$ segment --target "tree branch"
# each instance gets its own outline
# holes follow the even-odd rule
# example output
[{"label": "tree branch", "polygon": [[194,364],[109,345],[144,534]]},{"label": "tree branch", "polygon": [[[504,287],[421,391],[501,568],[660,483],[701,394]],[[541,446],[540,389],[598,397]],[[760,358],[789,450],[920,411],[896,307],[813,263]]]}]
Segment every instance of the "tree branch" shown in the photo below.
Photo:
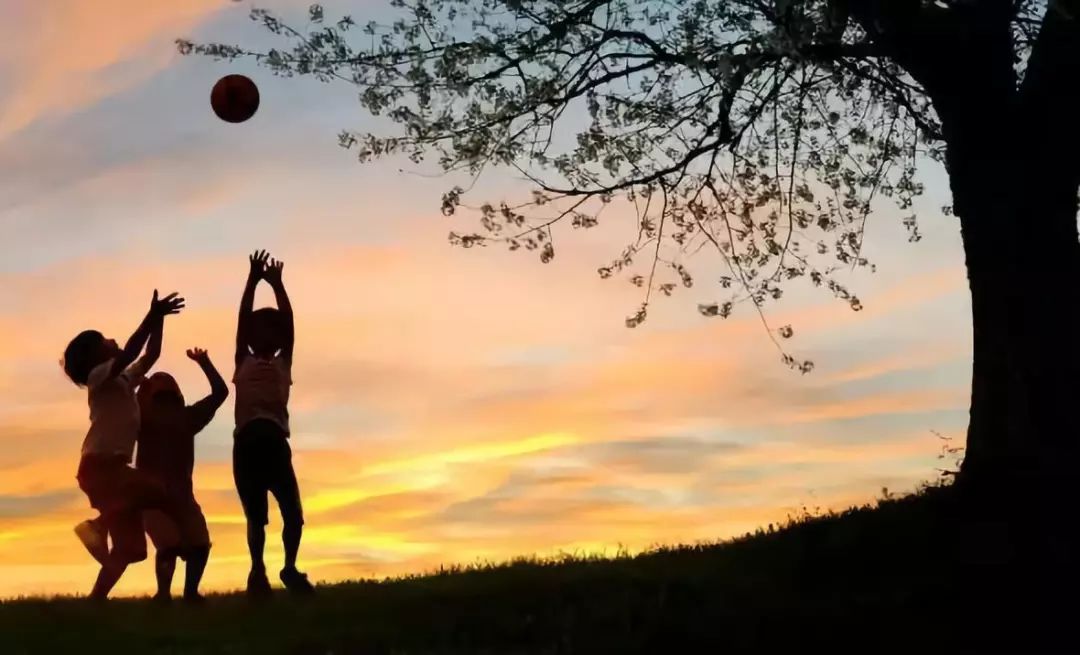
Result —
[{"label": "tree branch", "polygon": [[1043,24],[1029,62],[1028,71],[1021,89],[1021,115],[1031,143],[1037,148],[1039,157],[1047,159],[1051,175],[1065,175],[1072,186],[1073,197],[1080,182],[1080,120],[1080,91],[1077,86],[1080,76],[1080,0],[1050,0]]}]

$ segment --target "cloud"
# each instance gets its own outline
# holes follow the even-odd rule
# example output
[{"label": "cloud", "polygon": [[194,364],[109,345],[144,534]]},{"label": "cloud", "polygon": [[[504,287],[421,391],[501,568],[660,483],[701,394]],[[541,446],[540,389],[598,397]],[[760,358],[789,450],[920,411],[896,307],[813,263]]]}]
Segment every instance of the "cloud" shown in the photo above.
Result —
[{"label": "cloud", "polygon": [[76,492],[70,490],[53,492],[42,494],[21,496],[0,494],[0,519],[23,518],[47,513],[56,509],[69,506],[75,502],[78,496]]},{"label": "cloud", "polygon": [[602,467],[607,471],[618,471],[629,475],[658,473],[680,475],[711,466],[717,461],[747,447],[743,444],[682,436],[670,436],[655,438],[643,438],[603,442],[584,446],[580,451],[580,456],[591,465]]},{"label": "cloud", "polygon": [[[135,326],[154,287],[184,291],[190,308],[168,324],[162,369],[175,373],[189,398],[206,390],[206,381],[181,352],[190,345],[206,346],[228,377],[237,300],[246,265],[239,241],[253,235],[288,261],[287,276],[297,313],[298,345],[293,395],[294,457],[310,522],[303,553],[314,576],[389,575],[482,558],[719,538],[781,519],[804,502],[835,504],[867,499],[883,485],[903,488],[931,474],[939,445],[926,428],[964,408],[967,379],[960,336],[932,350],[919,324],[958,293],[952,268],[883,285],[864,313],[812,302],[780,306],[777,311],[795,324],[810,355],[827,354],[814,375],[798,376],[785,370],[754,315],[711,322],[694,315],[691,299],[665,306],[639,331],[622,328],[622,315],[640,299],[636,288],[597,281],[594,270],[599,247],[566,248],[550,267],[492,250],[482,253],[452,251],[421,227],[427,216],[408,214],[388,241],[350,237],[346,228],[364,228],[363,216],[329,230],[320,220],[342,200],[312,201],[305,211],[230,187],[274,186],[281,171],[272,165],[219,176],[202,157],[180,148],[172,156],[140,154],[70,184],[72,203],[123,208],[126,188],[160,196],[171,212],[153,228],[117,234],[113,250],[99,253],[68,233],[54,242],[79,253],[0,271],[0,358],[0,495],[43,500],[23,502],[0,522],[0,596],[14,590],[72,590],[71,580],[91,577],[94,570],[74,541],[70,528],[91,513],[72,479],[86,420],[85,396],[64,379],[55,362],[67,339],[84,327],[96,327],[121,339]],[[226,409],[197,441],[196,490],[212,527],[216,563],[208,573],[208,588],[236,587],[245,567],[244,525],[230,469],[231,415]],[[119,593],[151,589],[152,570],[135,567]],[[206,164],[205,184],[169,178]],[[257,304],[271,302],[264,287]]]},{"label": "cloud", "polygon": [[148,3],[137,0],[51,0],[47,2],[21,3],[8,24],[19,28],[5,32],[6,38],[0,48],[0,62],[9,62],[0,72],[7,82],[0,110],[0,140],[44,117],[74,113],[87,106],[145,80],[168,64],[176,56],[172,40],[187,29],[228,6],[226,0],[190,0]]},{"label": "cloud", "polygon": [[[174,37],[194,32],[237,42],[245,9],[225,0],[0,2],[0,137],[0,220],[9,244],[0,273],[0,528],[0,593],[80,591],[92,581],[95,564],[79,547],[70,529],[92,513],[73,478],[87,423],[86,394],[65,379],[56,362],[68,338],[90,326],[123,340],[141,318],[153,287],[183,291],[190,308],[168,324],[160,368],[174,373],[191,399],[208,389],[201,372],[182,355],[189,345],[205,346],[228,378],[247,247],[265,247],[283,256],[297,317],[298,343],[292,406],[294,457],[309,520],[302,557],[315,579],[398,574],[476,560],[720,538],[784,518],[805,502],[830,506],[865,500],[884,485],[902,489],[931,474],[939,444],[927,428],[961,423],[967,385],[963,274],[957,267],[934,268],[912,256],[907,278],[853,278],[867,309],[858,313],[797,288],[768,314],[774,326],[790,322],[796,327],[795,354],[817,360],[816,374],[798,377],[783,368],[757,317],[748,311],[726,321],[704,320],[693,309],[715,291],[704,283],[655,305],[643,328],[626,331],[621,321],[641,302],[641,290],[620,280],[599,281],[595,271],[637,233],[633,217],[613,212],[601,227],[572,239],[557,230],[558,256],[551,265],[494,248],[465,252],[445,246],[445,226],[435,210],[446,181],[400,176],[390,164],[357,170],[333,146],[333,133],[353,120],[355,101],[348,86],[311,104],[297,86],[267,85],[266,123],[224,127],[205,112],[205,64],[190,59],[172,69]],[[196,489],[209,521],[215,546],[207,588],[234,588],[246,572],[245,528],[231,473],[231,413],[227,408],[197,440]],[[143,593],[154,586],[151,565],[125,574],[119,594]],[[712,278],[718,262],[700,259],[693,264],[699,283]],[[272,0],[269,4],[302,10],[307,0]],[[492,197],[512,190],[499,182],[483,190]],[[268,558],[280,560],[280,542],[269,539]],[[257,304],[272,300],[262,287]]]}]

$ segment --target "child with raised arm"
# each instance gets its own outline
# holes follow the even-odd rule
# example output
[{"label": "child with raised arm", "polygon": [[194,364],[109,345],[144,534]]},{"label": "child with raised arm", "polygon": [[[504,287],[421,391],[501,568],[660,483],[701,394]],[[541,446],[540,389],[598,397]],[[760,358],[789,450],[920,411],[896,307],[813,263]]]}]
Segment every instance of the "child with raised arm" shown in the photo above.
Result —
[{"label": "child with raised arm", "polygon": [[[263,559],[266,526],[268,522],[268,492],[275,495],[282,517],[285,564],[280,573],[281,582],[293,593],[311,593],[313,588],[307,577],[295,567],[304,522],[297,481],[292,463],[288,407],[294,340],[293,311],[282,281],[283,262],[270,259],[266,251],[258,251],[249,257],[250,268],[239,311],[236,346],[234,383],[236,390],[233,466],[235,484],[245,513],[251,568],[247,583],[247,593],[253,597],[267,596],[271,591]],[[255,290],[261,279],[267,281],[275,293],[277,308],[253,309]]]},{"label": "child with raised arm", "polygon": [[[158,507],[171,511],[163,490],[154,480],[130,466],[140,424],[140,414],[134,391],[160,355],[165,316],[181,312],[185,301],[174,293],[160,300],[155,290],[147,315],[122,349],[112,340],[93,330],[84,331],[75,337],[66,348],[63,361],[64,371],[75,384],[87,389],[91,425],[83,443],[77,477],[78,485],[101,516],[77,525],[76,534],[101,566],[91,594],[93,599],[105,599],[129,564],[146,559],[146,548],[141,513],[145,508]],[[108,548],[107,536],[112,536],[112,550]]]},{"label": "child with raised arm", "polygon": [[228,396],[228,387],[204,350],[197,348],[187,351],[187,356],[198,364],[208,379],[211,389],[209,395],[187,407],[176,380],[166,372],[156,372],[142,384],[136,393],[142,417],[135,468],[152,476],[162,483],[176,511],[176,521],[160,510],[150,510],[144,514],[145,530],[156,548],[155,567],[158,590],[155,599],[162,602],[171,601],[171,586],[178,556],[186,562],[183,600],[189,603],[201,603],[203,599],[198,590],[208,558],[211,544],[205,518],[194,496],[192,480],[195,436],[207,426]]}]

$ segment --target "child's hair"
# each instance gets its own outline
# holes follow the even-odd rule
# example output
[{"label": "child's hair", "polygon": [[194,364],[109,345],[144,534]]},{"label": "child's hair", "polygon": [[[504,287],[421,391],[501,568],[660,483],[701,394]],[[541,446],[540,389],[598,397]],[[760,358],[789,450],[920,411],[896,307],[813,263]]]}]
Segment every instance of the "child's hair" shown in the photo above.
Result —
[{"label": "child's hair", "polygon": [[271,307],[263,307],[252,312],[253,323],[261,327],[272,329],[277,329],[281,322],[281,313],[277,308]]},{"label": "child's hair", "polygon": [[170,374],[159,371],[150,376],[139,386],[136,397],[144,416],[150,414],[151,402],[155,395],[163,392],[173,394],[178,400],[180,405],[184,405],[184,398],[177,382]]},{"label": "child's hair", "polygon": [[63,354],[62,366],[66,375],[78,386],[86,386],[90,373],[96,365],[100,364],[98,358],[104,337],[101,333],[95,330],[86,330],[77,335],[67,346]]},{"label": "child's hair", "polygon": [[284,331],[283,315],[277,308],[265,307],[252,312],[251,319],[251,331],[249,335],[249,345],[254,348],[259,346],[279,348],[283,346]]}]

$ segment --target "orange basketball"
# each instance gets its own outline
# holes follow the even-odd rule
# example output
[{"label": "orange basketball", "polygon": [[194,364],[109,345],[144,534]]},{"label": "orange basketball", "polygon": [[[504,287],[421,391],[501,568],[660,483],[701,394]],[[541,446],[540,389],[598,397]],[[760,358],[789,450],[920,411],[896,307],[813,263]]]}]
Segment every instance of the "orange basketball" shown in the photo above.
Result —
[{"label": "orange basketball", "polygon": [[211,93],[211,105],[215,113],[220,119],[232,123],[241,123],[251,118],[257,112],[260,102],[260,97],[258,89],[254,82],[246,76],[235,74],[231,74],[220,79],[214,86]]}]

